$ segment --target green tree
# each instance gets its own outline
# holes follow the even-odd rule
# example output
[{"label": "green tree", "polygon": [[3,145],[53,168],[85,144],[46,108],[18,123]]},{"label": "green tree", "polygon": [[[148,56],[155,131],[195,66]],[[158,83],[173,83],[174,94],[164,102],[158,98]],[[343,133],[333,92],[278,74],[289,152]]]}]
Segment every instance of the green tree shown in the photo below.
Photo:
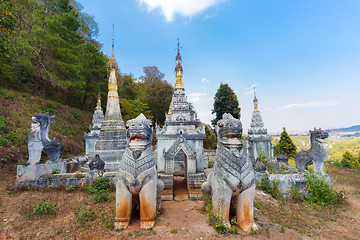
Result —
[{"label": "green tree", "polygon": [[12,40],[16,24],[16,18],[14,14],[12,1],[4,0],[2,0],[0,4],[0,75],[2,72],[3,66],[7,63],[8,63],[10,58],[11,58],[14,46],[14,44]]},{"label": "green tree", "polygon": [[291,138],[286,131],[286,129],[287,128],[283,127],[283,131],[281,134],[280,140],[279,141],[275,146],[276,155],[278,155],[282,153],[283,152],[287,157],[294,158],[297,152],[296,147]]},{"label": "green tree", "polygon": [[124,122],[128,121],[127,120],[136,118],[140,113],[143,113],[146,117],[147,119],[152,120],[153,120],[153,117],[149,108],[146,103],[141,102],[139,99],[131,100],[133,99],[120,99],[121,111]]},{"label": "green tree", "polygon": [[[172,96],[173,92],[172,85],[168,84],[166,80],[163,80],[164,74],[159,71],[158,68],[153,66],[154,67],[144,67],[145,76],[141,77],[145,82],[141,86],[140,91],[144,93],[140,95],[140,100],[148,105],[151,111],[153,117],[153,121],[158,124],[163,125],[165,121],[165,114],[168,111]],[[151,69],[151,71],[148,70]]]},{"label": "green tree", "polygon": [[203,147],[206,149],[216,149],[217,145],[217,142],[216,135],[213,129],[212,130],[209,126],[205,125],[205,131],[206,137],[203,142]]},{"label": "green tree", "polygon": [[233,91],[228,85],[229,84],[223,84],[221,83],[219,88],[216,93],[214,98],[214,102],[212,112],[216,114],[216,118],[212,120],[212,125],[215,126],[217,121],[221,119],[223,114],[226,113],[230,113],[233,117],[238,118],[240,117],[240,112],[239,103],[237,97]]}]

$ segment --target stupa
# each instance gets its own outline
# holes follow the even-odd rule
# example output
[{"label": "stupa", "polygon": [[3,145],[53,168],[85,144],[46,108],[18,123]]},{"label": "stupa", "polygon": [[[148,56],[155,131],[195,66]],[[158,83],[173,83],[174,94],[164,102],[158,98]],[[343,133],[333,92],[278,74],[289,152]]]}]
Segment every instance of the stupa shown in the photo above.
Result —
[{"label": "stupa", "polygon": [[114,41],[113,39],[112,50],[112,54],[109,60],[107,65],[109,70],[108,93],[107,98],[107,105],[104,120],[101,127],[99,135],[99,140],[96,142],[94,154],[98,154],[105,163],[105,169],[108,171],[116,171],[118,167],[118,163],[123,155],[126,144],[125,128],[123,119],[121,113],[118,93],[117,90],[117,82],[116,73],[118,70],[118,65],[115,59],[114,52]]},{"label": "stupa", "polygon": [[87,155],[93,153],[95,150],[95,145],[99,138],[100,131],[104,118],[104,114],[101,105],[101,99],[100,92],[99,90],[97,101],[97,105],[94,111],[92,122],[92,124],[89,128],[90,132],[88,133],[84,133],[85,143],[85,154]]},{"label": "stupa", "polygon": [[178,50],[176,58],[177,63],[175,69],[175,75],[176,75],[174,91],[168,114],[166,114],[165,125],[161,129],[158,125],[156,129],[157,147],[157,160],[158,174],[160,178],[164,183],[165,187],[161,198],[164,200],[173,200],[173,187],[174,175],[179,175],[185,177],[190,198],[200,198],[202,194],[201,189],[201,184],[206,180],[206,176],[204,172],[204,167],[207,162],[203,150],[203,140],[205,137],[205,130],[203,124],[196,128],[196,119],[190,112],[190,108],[185,95],[185,91],[182,78],[183,70],[181,63],[181,57],[178,44]]},{"label": "stupa", "polygon": [[269,136],[266,128],[264,128],[264,124],[258,107],[258,100],[256,97],[255,88],[254,91],[254,101],[253,99],[254,106],[254,110],[252,116],[250,127],[248,131],[248,136],[244,139],[246,139],[248,148],[249,156],[254,164],[254,161],[261,155],[265,155],[269,159],[274,159],[273,152],[273,146],[271,142],[271,136]]}]

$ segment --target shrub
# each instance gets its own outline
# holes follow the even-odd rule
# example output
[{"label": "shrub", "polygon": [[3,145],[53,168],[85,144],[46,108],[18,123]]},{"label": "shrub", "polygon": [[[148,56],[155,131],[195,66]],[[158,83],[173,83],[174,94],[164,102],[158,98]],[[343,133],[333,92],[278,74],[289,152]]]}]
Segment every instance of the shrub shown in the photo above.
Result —
[{"label": "shrub", "polygon": [[213,168],[214,165],[214,161],[209,160],[208,163],[208,168]]},{"label": "shrub", "polygon": [[37,205],[34,205],[32,211],[31,215],[46,215],[50,214],[55,213],[55,204],[54,206],[53,202],[47,201],[48,202],[44,202]]},{"label": "shrub", "polygon": [[277,180],[275,180],[272,182],[271,183],[268,177],[263,177],[265,178],[262,178],[259,188],[264,191],[264,192],[269,194],[274,198],[280,200],[281,198],[281,193],[278,187],[279,185],[279,181]]},{"label": "shrub", "polygon": [[98,192],[94,194],[96,195],[93,196],[94,201],[97,203],[101,202],[105,202],[109,201],[112,195],[110,194],[106,191],[102,192]]},{"label": "shrub", "polygon": [[76,208],[75,213],[77,216],[77,222],[83,223],[93,221],[95,219],[96,213],[91,207],[85,206],[80,206]]},{"label": "shrub", "polygon": [[88,188],[88,191],[95,194],[93,198],[96,203],[109,201],[112,195],[110,193],[109,195],[110,185],[111,187],[110,179],[107,177],[103,177],[101,176],[94,180],[94,181],[91,187]]},{"label": "shrub", "polygon": [[303,194],[302,194],[298,188],[292,187],[291,186],[290,194],[291,192],[291,197],[294,202],[301,202],[305,200],[305,198]]},{"label": "shrub", "polygon": [[343,167],[354,169],[360,169],[360,157],[356,157],[352,155],[352,154],[347,151],[342,155],[342,158],[340,162],[340,165]]},{"label": "shrub", "polygon": [[329,183],[325,177],[320,177],[314,174],[307,174],[306,177],[306,193],[307,191],[306,199],[311,202],[321,205],[325,206],[328,205],[333,205],[337,203],[342,203],[347,197],[345,196],[345,192],[342,191],[338,192],[334,191],[332,187],[331,183]]},{"label": "shrub", "polygon": [[76,190],[75,185],[72,185],[68,187],[65,187],[66,191],[68,192],[72,192]]}]

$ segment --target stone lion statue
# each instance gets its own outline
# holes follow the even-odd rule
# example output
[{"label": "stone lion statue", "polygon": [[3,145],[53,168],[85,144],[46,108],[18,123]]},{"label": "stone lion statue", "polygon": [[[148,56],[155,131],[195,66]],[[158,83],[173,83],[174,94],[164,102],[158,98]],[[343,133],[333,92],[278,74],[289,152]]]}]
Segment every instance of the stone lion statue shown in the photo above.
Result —
[{"label": "stone lion statue", "polygon": [[318,129],[314,128],[314,131],[309,130],[310,134],[310,140],[311,146],[309,150],[305,151],[303,150],[295,155],[295,160],[296,166],[300,171],[304,171],[309,165],[313,164],[314,168],[314,173],[318,175],[327,176],[323,169],[326,161],[329,156],[328,149],[326,145],[326,138],[328,138],[329,134],[320,128]]},{"label": "stone lion statue", "polygon": [[157,212],[157,208],[160,204],[161,193],[164,187],[162,181],[158,179],[152,147],[152,138],[153,132],[151,120],[146,119],[144,115],[140,114],[137,118],[127,121],[126,126],[126,135],[128,143],[118,169],[116,188],[116,206],[115,229],[124,229],[129,226],[132,210],[134,209],[133,200],[138,200],[140,205],[140,227],[143,229],[151,229],[155,224],[155,220]]},{"label": "stone lion statue", "polygon": [[236,209],[236,217],[239,225],[246,233],[252,230],[258,230],[258,226],[255,223],[253,217],[253,204],[255,193],[255,177],[253,167],[250,159],[247,154],[246,149],[241,138],[242,132],[242,125],[240,119],[234,118],[231,114],[225,113],[222,119],[217,122],[216,130],[218,138],[218,142],[215,161],[213,170],[209,175],[206,182],[203,183],[202,188],[204,195],[211,196],[212,204],[216,215],[224,220],[226,225],[230,228],[229,217],[230,204],[232,203]]}]

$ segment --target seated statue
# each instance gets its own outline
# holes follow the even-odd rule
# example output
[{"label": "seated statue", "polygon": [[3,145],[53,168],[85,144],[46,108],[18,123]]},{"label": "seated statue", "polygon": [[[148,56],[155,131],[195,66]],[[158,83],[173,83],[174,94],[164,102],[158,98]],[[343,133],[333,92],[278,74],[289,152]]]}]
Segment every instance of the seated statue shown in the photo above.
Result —
[{"label": "seated statue", "polygon": [[144,115],[140,114],[137,118],[127,121],[126,126],[126,135],[128,143],[119,166],[117,175],[116,192],[116,204],[115,229],[124,229],[129,226],[132,210],[135,209],[133,205],[133,200],[139,200],[140,206],[140,227],[143,229],[151,229],[155,224],[155,220],[160,201],[161,193],[164,187],[162,181],[158,179],[152,147],[152,140],[153,132],[151,120],[146,119]]},{"label": "seated statue", "polygon": [[247,154],[246,147],[244,147],[241,137],[242,133],[242,125],[240,119],[234,118],[231,114],[225,113],[222,119],[217,122],[216,131],[218,138],[218,142],[215,161],[213,170],[209,175],[206,182],[203,183],[202,188],[203,194],[211,197],[215,215],[224,221],[226,225],[230,228],[229,216],[230,204],[232,203],[236,209],[236,215],[237,221],[242,230],[246,232],[253,230],[258,230],[258,226],[255,223],[253,217],[253,205],[255,193],[255,177],[253,167],[250,159]]},{"label": "seated statue", "polygon": [[309,150],[305,151],[303,150],[295,155],[295,160],[296,166],[300,171],[304,171],[309,165],[313,164],[314,168],[314,173],[323,176],[327,176],[323,169],[326,161],[329,156],[328,148],[327,148],[325,139],[328,138],[328,133],[320,128],[318,129],[314,128],[314,131],[309,130],[310,134],[310,140],[311,146]]}]

